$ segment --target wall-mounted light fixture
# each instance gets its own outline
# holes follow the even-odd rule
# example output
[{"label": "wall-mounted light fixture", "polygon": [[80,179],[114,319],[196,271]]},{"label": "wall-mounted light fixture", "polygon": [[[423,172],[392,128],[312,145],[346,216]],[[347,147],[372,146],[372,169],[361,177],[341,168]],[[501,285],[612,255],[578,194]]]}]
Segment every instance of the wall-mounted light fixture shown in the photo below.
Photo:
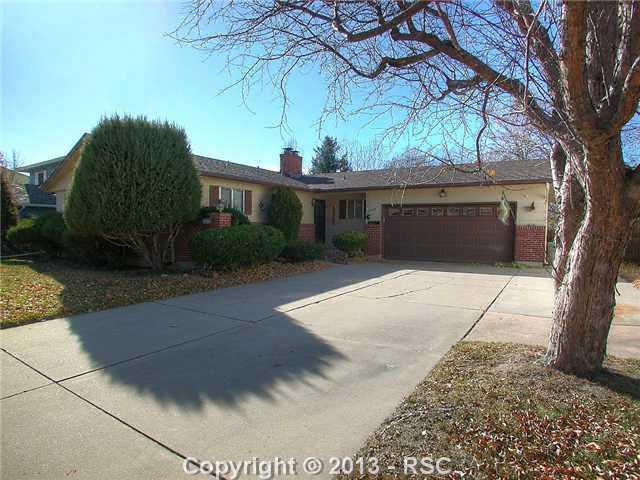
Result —
[{"label": "wall-mounted light fixture", "polygon": [[530,206],[526,206],[525,208],[526,210],[531,211],[535,210],[535,202],[532,202]]},{"label": "wall-mounted light fixture", "polygon": [[447,191],[446,193],[445,189],[441,189],[439,193],[439,197],[444,198],[447,196]]}]

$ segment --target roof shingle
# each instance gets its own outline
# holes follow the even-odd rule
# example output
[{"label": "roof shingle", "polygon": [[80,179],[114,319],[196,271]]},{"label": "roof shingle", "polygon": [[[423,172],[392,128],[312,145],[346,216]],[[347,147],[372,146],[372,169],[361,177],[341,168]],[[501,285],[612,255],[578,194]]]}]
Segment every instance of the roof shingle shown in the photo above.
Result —
[{"label": "roof shingle", "polygon": [[484,172],[496,172],[492,177],[482,172],[478,172],[476,166],[471,164],[451,166],[446,165],[421,166],[413,168],[403,168],[304,175],[293,177],[284,176],[275,171],[194,155],[196,166],[201,174],[224,177],[248,182],[288,186],[302,190],[317,191],[353,190],[402,187],[429,187],[475,185],[479,184],[540,183],[552,181],[549,161],[525,161],[519,160],[483,163]]}]

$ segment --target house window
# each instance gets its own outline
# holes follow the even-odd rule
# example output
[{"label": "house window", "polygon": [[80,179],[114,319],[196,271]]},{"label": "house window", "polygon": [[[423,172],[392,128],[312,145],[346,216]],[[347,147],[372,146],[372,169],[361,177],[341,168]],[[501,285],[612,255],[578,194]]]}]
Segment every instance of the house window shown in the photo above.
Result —
[{"label": "house window", "polygon": [[233,189],[232,196],[232,202],[233,208],[242,212],[244,211],[243,205],[244,203],[244,191],[239,189]]},{"label": "house window", "polygon": [[478,211],[480,216],[493,216],[493,208],[491,207],[479,207]]},{"label": "house window", "polygon": [[447,210],[447,216],[459,216],[460,214],[460,209],[457,207],[448,207]]},{"label": "house window", "polygon": [[401,210],[398,208],[390,208],[389,211],[389,216],[397,216],[401,215]]},{"label": "house window", "polygon": [[220,199],[224,207],[227,208],[232,206],[232,189],[224,187],[220,187]]},{"label": "house window", "polygon": [[475,216],[476,214],[476,208],[474,207],[464,207],[463,210],[463,216]]},{"label": "house window", "polygon": [[402,215],[405,216],[414,216],[415,214],[415,209],[411,208],[405,208],[404,210],[403,208]]},{"label": "house window", "polygon": [[417,208],[417,215],[420,216],[428,216],[428,208]]},{"label": "house window", "polygon": [[245,191],[241,189],[235,189],[224,187],[220,187],[220,199],[226,209],[230,207],[238,210],[244,213],[244,195]]},{"label": "house window", "polygon": [[355,200],[339,200],[339,219],[343,220],[346,219],[360,219],[364,217],[364,200],[360,199]]},{"label": "house window", "polygon": [[41,171],[36,173],[36,185],[43,185],[46,179],[46,171]]},{"label": "house window", "polygon": [[444,209],[441,207],[435,207],[431,208],[431,215],[434,216],[443,216],[444,212]]}]

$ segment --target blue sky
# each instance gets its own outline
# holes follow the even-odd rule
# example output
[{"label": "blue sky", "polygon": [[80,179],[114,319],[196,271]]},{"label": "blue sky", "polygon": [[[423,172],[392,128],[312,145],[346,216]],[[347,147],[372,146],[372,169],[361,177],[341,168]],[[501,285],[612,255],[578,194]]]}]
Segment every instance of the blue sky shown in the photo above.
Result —
[{"label": "blue sky", "polygon": [[[0,150],[9,153],[14,149],[19,152],[24,163],[34,163],[65,154],[84,131],[90,131],[102,115],[118,112],[172,120],[185,128],[195,153],[274,169],[278,169],[278,156],[289,135],[273,128],[280,119],[280,100],[268,89],[254,91],[248,99],[249,111],[242,103],[240,92],[237,88],[218,97],[218,92],[234,78],[222,70],[224,58],[209,57],[189,47],[179,45],[165,35],[178,25],[182,4],[160,2],[78,1],[69,3],[41,1],[6,2],[1,2],[2,56],[2,101]],[[291,102],[288,119],[298,146],[309,163],[319,135],[316,125],[324,100],[324,81],[315,73],[301,73],[294,78],[288,91]],[[348,124],[330,122],[320,134],[365,143],[375,130],[362,128],[364,120],[352,119]]]}]

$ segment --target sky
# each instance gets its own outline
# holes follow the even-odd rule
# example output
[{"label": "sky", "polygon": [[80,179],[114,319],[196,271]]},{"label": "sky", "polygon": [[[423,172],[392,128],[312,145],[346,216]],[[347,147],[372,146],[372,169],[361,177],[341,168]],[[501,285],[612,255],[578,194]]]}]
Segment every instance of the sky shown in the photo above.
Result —
[{"label": "sky", "polygon": [[239,88],[218,94],[236,78],[224,69],[224,57],[208,57],[202,52],[177,43],[166,35],[179,24],[183,4],[176,2],[75,1],[69,2],[0,0],[1,50],[1,107],[0,150],[9,155],[14,150],[20,154],[22,164],[35,163],[66,154],[83,132],[91,130],[102,116],[114,113],[140,115],[172,121],[186,129],[193,153],[278,170],[281,148],[293,136],[308,166],[320,136],[331,135],[352,142],[366,143],[376,132],[375,128],[363,128],[365,119],[351,118],[349,122],[329,122],[320,133],[316,125],[324,102],[325,85],[318,73],[298,73],[289,84],[288,94],[291,102],[288,112],[289,133],[273,127],[278,124],[281,112],[281,101],[270,89],[254,90],[247,100],[249,108],[244,106]]}]

